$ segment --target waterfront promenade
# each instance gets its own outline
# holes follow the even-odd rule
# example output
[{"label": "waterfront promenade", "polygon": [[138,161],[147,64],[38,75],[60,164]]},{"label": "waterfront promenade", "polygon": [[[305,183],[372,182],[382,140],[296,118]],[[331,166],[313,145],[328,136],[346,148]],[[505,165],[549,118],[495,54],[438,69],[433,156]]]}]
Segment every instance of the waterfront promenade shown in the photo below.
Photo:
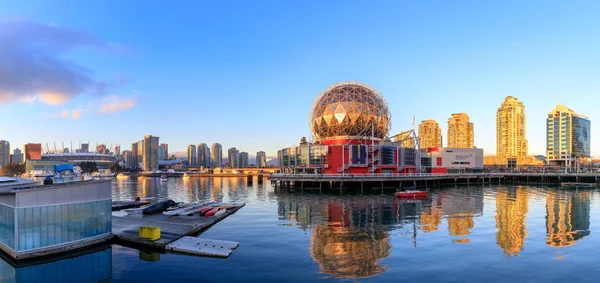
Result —
[{"label": "waterfront promenade", "polygon": [[385,174],[272,174],[269,178],[276,188],[310,188],[325,189],[358,188],[363,189],[374,188],[378,189],[383,188],[398,188],[409,187],[415,184],[419,187],[424,187],[457,184],[541,184],[568,185],[580,183],[591,184],[596,184],[600,182],[600,173],[451,173],[447,174],[431,173],[397,174],[389,173]]}]

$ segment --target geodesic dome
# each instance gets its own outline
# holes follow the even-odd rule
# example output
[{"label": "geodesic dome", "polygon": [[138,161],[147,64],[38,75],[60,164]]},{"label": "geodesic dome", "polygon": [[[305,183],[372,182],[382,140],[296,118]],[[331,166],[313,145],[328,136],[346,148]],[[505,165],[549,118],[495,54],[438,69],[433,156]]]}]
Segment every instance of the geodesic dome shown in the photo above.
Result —
[{"label": "geodesic dome", "polygon": [[309,117],[309,126],[313,137],[316,141],[338,137],[353,137],[366,136],[370,138],[373,126],[374,137],[381,139],[385,138],[391,125],[391,115],[387,103],[380,93],[368,86],[357,82],[345,82],[336,84],[328,88],[319,95],[313,104]]}]

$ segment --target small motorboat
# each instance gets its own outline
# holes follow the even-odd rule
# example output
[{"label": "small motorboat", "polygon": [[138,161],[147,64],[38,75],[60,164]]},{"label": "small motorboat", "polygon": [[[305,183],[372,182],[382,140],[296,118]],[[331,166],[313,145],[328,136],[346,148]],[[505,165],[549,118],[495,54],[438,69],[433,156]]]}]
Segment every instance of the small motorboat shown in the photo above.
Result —
[{"label": "small motorboat", "polygon": [[166,182],[167,181],[167,177],[165,175],[161,175],[160,179],[162,183],[163,182]]},{"label": "small motorboat", "polygon": [[395,196],[398,198],[426,198],[428,195],[428,191],[410,190],[406,190],[408,191],[400,191],[396,192]]}]

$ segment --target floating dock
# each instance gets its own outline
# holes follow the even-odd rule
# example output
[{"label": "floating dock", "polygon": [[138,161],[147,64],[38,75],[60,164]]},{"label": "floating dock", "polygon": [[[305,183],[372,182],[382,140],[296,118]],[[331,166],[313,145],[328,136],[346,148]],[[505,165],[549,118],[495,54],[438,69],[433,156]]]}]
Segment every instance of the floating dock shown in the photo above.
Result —
[{"label": "floating dock", "polygon": [[226,258],[230,256],[233,250],[239,246],[239,243],[235,242],[213,240],[194,237],[190,237],[186,236],[179,239],[166,246],[166,250],[176,252],[200,255],[205,256],[209,256]]},{"label": "floating dock", "polygon": [[[136,248],[138,247],[162,251],[168,251],[166,246],[186,236],[194,236],[204,231],[213,225],[233,214],[246,205],[243,203],[231,203],[239,207],[227,211],[224,215],[207,217],[201,216],[197,213],[192,216],[167,216],[162,214],[147,215],[139,214],[116,216],[113,212],[112,223],[112,231],[115,243]],[[152,226],[161,228],[160,239],[153,241],[143,238],[139,236],[139,230],[141,226]],[[177,247],[184,247],[179,244]]]}]

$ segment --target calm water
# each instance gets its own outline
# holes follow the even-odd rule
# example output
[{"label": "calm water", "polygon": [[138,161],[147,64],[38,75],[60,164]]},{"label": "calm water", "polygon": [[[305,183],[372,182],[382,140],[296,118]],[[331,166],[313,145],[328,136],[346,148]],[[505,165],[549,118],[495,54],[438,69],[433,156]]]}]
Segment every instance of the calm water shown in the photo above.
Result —
[{"label": "calm water", "polygon": [[247,206],[205,232],[201,237],[241,242],[228,260],[171,254],[153,254],[118,246],[113,246],[73,258],[32,266],[16,267],[0,260],[0,282],[87,282],[240,282],[302,282],[325,281],[436,282],[528,282],[597,281],[595,276],[600,269],[597,253],[600,248],[600,241],[594,225],[600,214],[599,190],[563,190],[541,187],[459,187],[436,189],[428,201],[396,201],[391,193],[366,195],[338,192],[327,194],[275,193],[270,183],[247,185],[244,178],[170,180],[164,184],[157,179],[114,181],[113,199],[130,199],[136,196],[156,196],[160,199],[169,198],[178,201],[196,201],[204,199],[247,202]]}]

